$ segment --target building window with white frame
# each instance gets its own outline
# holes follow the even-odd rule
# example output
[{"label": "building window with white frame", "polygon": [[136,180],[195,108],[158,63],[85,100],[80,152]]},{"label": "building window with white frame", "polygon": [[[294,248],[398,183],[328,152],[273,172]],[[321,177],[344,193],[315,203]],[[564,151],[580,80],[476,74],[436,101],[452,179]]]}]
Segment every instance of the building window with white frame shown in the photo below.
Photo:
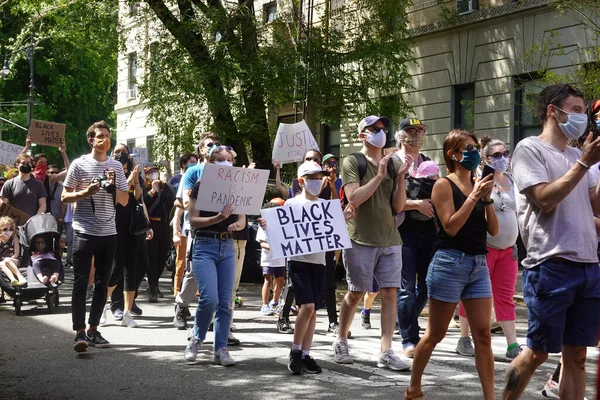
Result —
[{"label": "building window with white frame", "polygon": [[275,2],[271,2],[264,5],[263,4],[264,23],[269,23],[275,20],[277,16],[277,3]]}]

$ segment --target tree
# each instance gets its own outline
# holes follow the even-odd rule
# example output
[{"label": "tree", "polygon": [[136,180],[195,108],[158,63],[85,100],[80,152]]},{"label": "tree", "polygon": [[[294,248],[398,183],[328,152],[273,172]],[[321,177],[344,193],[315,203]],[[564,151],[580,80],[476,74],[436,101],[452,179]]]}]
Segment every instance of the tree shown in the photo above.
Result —
[{"label": "tree", "polygon": [[140,13],[140,22],[157,19],[161,22],[154,28],[151,41],[142,35],[138,40],[146,41],[148,75],[140,85],[141,95],[150,108],[150,120],[160,129],[155,139],[155,150],[165,156],[189,149],[195,130],[212,129],[222,136],[224,143],[232,144],[241,157],[241,163],[247,163],[247,152],[261,166],[269,165],[275,125],[269,126],[267,115],[276,115],[285,106],[291,104],[308,105],[307,113],[314,121],[328,122],[377,112],[382,106],[381,97],[392,98],[399,116],[409,108],[399,94],[408,79],[407,65],[412,59],[405,22],[407,1],[387,0],[351,0],[340,6],[329,0],[318,4],[293,1],[279,4],[284,7],[273,21],[266,23],[261,12],[255,12],[253,0],[239,0],[233,3],[216,0],[178,0],[176,4],[159,0],[146,0],[146,13]]},{"label": "tree", "polygon": [[[92,122],[103,119],[115,126],[114,106],[116,98],[118,40],[117,27],[118,17],[117,0],[94,1],[80,0],[20,0],[1,3],[0,43],[5,53],[18,49],[29,43],[32,34],[35,42],[34,61],[35,85],[35,101],[41,103],[34,106],[34,118],[67,124],[66,136],[68,153],[74,156],[90,150],[84,133]],[[0,82],[0,101],[5,102],[25,100],[28,94],[29,80],[28,60],[24,53],[19,51],[11,57],[11,75],[9,79]],[[23,126],[27,125],[25,107],[0,107],[0,116]],[[5,123],[2,127],[3,140],[24,145],[26,132]],[[56,148],[44,148],[51,160],[60,161]]]}]

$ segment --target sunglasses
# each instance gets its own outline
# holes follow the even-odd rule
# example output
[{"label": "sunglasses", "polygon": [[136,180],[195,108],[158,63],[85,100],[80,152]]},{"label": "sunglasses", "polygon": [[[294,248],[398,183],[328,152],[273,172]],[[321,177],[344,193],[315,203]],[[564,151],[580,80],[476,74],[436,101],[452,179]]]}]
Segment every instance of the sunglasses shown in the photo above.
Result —
[{"label": "sunglasses", "polygon": [[211,148],[214,146],[219,146],[219,144],[220,143],[210,142],[206,144],[206,147]]},{"label": "sunglasses", "polygon": [[468,144],[464,147],[464,151],[470,152],[476,149],[476,150],[480,150],[481,148],[482,147],[478,144],[474,145],[472,144]]},{"label": "sunglasses", "polygon": [[313,161],[319,164],[321,163],[321,159],[317,157],[307,157],[306,156],[305,161]]},{"label": "sunglasses", "polygon": [[13,228],[3,228],[3,230],[2,228],[3,232],[12,232],[14,231]]},{"label": "sunglasses", "polygon": [[338,167],[338,163],[336,162],[328,162],[323,166],[326,167],[332,168],[336,168]]},{"label": "sunglasses", "polygon": [[504,152],[497,152],[493,153],[490,155],[489,156],[495,159],[499,159],[504,156],[508,158],[510,154],[510,152],[511,151],[507,150]]},{"label": "sunglasses", "polygon": [[48,174],[58,174],[58,172],[56,171],[49,171]]},{"label": "sunglasses", "polygon": [[382,131],[387,134],[389,130],[389,128],[384,126],[383,128],[378,128],[374,126],[368,126],[370,127],[366,127],[363,131],[363,133],[367,132],[368,133],[376,133],[380,130],[384,130]]}]

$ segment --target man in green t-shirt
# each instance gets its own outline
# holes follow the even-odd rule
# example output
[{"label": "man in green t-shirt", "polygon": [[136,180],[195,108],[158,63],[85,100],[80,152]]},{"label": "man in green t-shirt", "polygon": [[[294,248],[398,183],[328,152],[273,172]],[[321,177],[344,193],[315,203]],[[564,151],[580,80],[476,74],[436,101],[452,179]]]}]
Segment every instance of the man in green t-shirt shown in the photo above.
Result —
[{"label": "man in green t-shirt", "polygon": [[[340,308],[340,327],[338,336],[333,344],[334,358],[337,363],[353,363],[352,358],[349,353],[347,341],[348,331],[357,307],[365,292],[370,291],[373,285],[373,276],[378,281],[382,305],[381,318],[381,350],[377,366],[394,370],[408,370],[409,366],[396,356],[391,348],[397,312],[397,290],[401,285],[401,270],[402,266],[401,247],[402,243],[400,235],[396,227],[394,215],[402,210],[406,201],[405,174],[413,160],[408,155],[402,164],[390,155],[383,156],[382,149],[386,142],[390,122],[387,117],[369,116],[358,123],[358,138],[364,143],[361,152],[367,164],[363,174],[359,169],[361,154],[346,156],[342,168],[342,179],[346,198],[356,211],[356,217],[348,222],[348,228],[353,248],[344,250],[343,255],[347,275],[348,289]],[[389,162],[393,163],[393,169],[388,167]]]}]

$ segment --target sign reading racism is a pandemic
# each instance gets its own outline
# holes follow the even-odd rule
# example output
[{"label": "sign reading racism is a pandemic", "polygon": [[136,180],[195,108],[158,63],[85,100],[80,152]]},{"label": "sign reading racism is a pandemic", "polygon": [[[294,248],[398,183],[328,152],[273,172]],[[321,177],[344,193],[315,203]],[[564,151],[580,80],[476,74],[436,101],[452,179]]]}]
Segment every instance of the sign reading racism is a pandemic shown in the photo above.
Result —
[{"label": "sign reading racism is a pandemic", "polygon": [[312,149],[319,150],[318,145],[313,135],[304,120],[297,123],[291,124],[280,123],[278,129],[275,141],[273,146],[272,161],[282,164],[303,161],[303,156],[306,151]]},{"label": "sign reading racism is a pandemic", "polygon": [[267,223],[267,234],[272,254],[274,259],[307,254],[351,248],[351,243],[346,226],[346,223],[339,200],[329,200],[296,204],[287,204],[283,206],[261,210],[261,214]]},{"label": "sign reading racism is a pandemic", "polygon": [[32,119],[29,127],[28,134],[32,139],[32,142],[41,145],[48,146],[59,147],[65,143],[65,138],[66,125],[58,123],[38,120]]},{"label": "sign reading racism is a pandemic", "polygon": [[0,141],[0,164],[8,165],[12,167],[16,158],[22,151],[25,147],[2,141]]},{"label": "sign reading racism is a pandemic", "polygon": [[196,209],[204,211],[217,212],[221,212],[226,205],[231,204],[235,214],[241,214],[258,215],[262,206],[269,174],[268,170],[233,167],[209,163],[204,168],[201,179],[198,196],[196,203]]}]

